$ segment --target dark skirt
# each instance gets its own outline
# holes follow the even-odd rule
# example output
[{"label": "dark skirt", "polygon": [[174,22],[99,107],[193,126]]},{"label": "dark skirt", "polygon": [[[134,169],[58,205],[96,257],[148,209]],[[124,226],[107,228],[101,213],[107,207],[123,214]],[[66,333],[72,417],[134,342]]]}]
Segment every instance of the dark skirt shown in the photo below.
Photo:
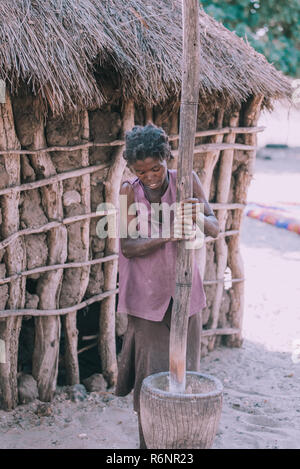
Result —
[{"label": "dark skirt", "polygon": [[[126,396],[134,388],[134,410],[139,413],[139,399],[141,386],[144,378],[152,374],[165,371],[169,371],[169,341],[172,303],[172,299],[162,321],[159,322],[151,321],[128,315],[128,325],[124,340],[120,358],[116,391],[116,395],[121,396]],[[190,371],[199,371],[200,367],[201,341],[201,333],[202,327],[200,314],[195,314],[189,318],[187,341],[186,369]]]}]

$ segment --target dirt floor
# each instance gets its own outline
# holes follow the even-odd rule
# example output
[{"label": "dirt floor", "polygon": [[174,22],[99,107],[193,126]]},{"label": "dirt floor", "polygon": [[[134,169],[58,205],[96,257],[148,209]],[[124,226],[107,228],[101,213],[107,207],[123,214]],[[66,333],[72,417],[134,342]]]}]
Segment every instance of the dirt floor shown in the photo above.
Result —
[{"label": "dirt floor", "polygon": [[[244,221],[241,246],[245,267],[245,310],[243,326],[244,343],[240,349],[219,348],[202,359],[202,371],[218,377],[224,383],[224,404],[219,428],[213,448],[231,449],[300,448],[300,285],[299,280],[300,258],[300,236],[246,217]],[[0,411],[0,448],[79,448],[133,449],[138,447],[137,419],[132,409],[132,395],[119,399],[111,393],[89,393],[87,399],[76,403],[68,399],[65,389],[61,389],[53,402],[44,409],[38,400],[9,412]],[[299,201],[300,155],[299,158],[274,158],[270,160],[257,160],[255,175],[249,193],[249,200],[254,202]]]}]

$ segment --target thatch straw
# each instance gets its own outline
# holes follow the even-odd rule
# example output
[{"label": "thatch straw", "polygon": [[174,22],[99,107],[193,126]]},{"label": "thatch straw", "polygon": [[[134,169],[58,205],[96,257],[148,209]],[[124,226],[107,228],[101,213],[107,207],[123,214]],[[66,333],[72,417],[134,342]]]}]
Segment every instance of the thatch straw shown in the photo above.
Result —
[{"label": "thatch straw", "polygon": [[[182,49],[181,14],[181,1],[175,0],[0,0],[0,42],[0,77],[9,81],[12,91],[16,91],[20,82],[28,83],[35,93],[40,92],[53,111],[60,112],[67,107],[74,107],[79,104],[86,107],[98,107],[105,101],[104,88],[108,73],[114,73],[118,78],[121,94],[138,102],[158,105],[171,97],[179,96],[181,83],[181,53]],[[203,98],[223,97],[237,104],[253,94],[263,94],[267,99],[283,97],[290,92],[289,81],[245,42],[202,11],[200,15],[202,56],[201,91]]]}]

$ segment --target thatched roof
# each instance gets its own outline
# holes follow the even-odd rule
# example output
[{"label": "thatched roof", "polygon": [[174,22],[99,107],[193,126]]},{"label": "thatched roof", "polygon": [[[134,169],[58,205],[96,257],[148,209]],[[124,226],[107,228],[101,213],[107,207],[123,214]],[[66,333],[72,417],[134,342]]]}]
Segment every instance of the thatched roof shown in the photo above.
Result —
[{"label": "thatched roof", "polygon": [[[54,111],[61,112],[64,108],[79,104],[88,107],[101,105],[105,100],[102,79],[109,72],[117,74],[121,91],[126,97],[133,97],[136,101],[156,104],[164,101],[174,94],[179,95],[181,86],[181,59],[182,43],[181,20],[181,1],[175,0],[1,0],[0,5],[0,77],[10,82],[13,93],[21,82],[28,83],[35,92],[41,92]],[[222,96],[239,103],[252,94],[262,93],[267,99],[285,96],[289,91],[289,84],[286,78],[267,62],[263,56],[257,53],[243,40],[201,11],[200,15],[202,52],[201,93],[205,96]]]}]

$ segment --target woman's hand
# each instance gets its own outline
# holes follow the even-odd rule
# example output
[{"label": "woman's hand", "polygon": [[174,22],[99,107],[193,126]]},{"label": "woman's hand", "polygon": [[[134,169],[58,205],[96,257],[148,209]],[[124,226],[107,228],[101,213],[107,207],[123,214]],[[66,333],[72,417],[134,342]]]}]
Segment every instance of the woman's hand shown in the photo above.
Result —
[{"label": "woman's hand", "polygon": [[171,224],[170,231],[170,241],[174,242],[181,240],[193,240],[196,235],[196,226],[191,215],[184,211],[179,206],[175,215],[174,220]]},{"label": "woman's hand", "polygon": [[192,220],[193,224],[197,225],[200,230],[204,233],[204,222],[205,218],[204,211],[204,204],[200,202],[198,198],[188,198],[181,201],[177,209],[177,214],[183,217],[188,220]]},{"label": "woman's hand", "polygon": [[194,223],[196,223],[197,215],[200,211],[201,209],[201,205],[198,198],[188,198],[183,200],[180,203],[181,210],[183,215],[187,217],[192,217]]}]

